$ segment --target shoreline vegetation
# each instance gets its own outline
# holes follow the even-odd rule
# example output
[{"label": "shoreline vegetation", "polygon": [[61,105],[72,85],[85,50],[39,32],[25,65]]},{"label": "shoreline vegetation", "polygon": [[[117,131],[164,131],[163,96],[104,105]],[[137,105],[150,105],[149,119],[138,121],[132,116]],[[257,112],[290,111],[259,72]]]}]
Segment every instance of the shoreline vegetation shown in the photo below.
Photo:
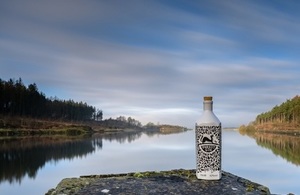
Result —
[{"label": "shoreline vegetation", "polygon": [[11,136],[38,135],[77,135],[97,133],[112,133],[136,131],[152,131],[159,132],[163,134],[181,132],[189,130],[188,128],[180,126],[163,124],[164,125],[157,125],[150,123],[144,126],[139,126],[131,125],[126,121],[121,121],[118,119],[108,119],[101,121],[87,121],[81,122],[63,121],[59,121],[38,119],[17,117],[6,117],[0,116],[0,136]]},{"label": "shoreline vegetation", "polygon": [[119,116],[115,119],[110,118],[103,120],[103,111],[82,101],[76,103],[73,99],[67,100],[62,100],[55,97],[47,97],[43,92],[39,91],[37,86],[35,83],[25,86],[21,78],[17,80],[13,79],[5,81],[0,78],[0,136],[31,135],[52,135],[56,134],[71,135],[76,135],[96,132],[101,133],[123,132],[125,131],[140,130],[160,131],[163,133],[184,131],[189,129],[184,127],[171,125],[155,125],[150,122],[144,126],[138,121],[130,117]]},{"label": "shoreline vegetation", "polygon": [[300,96],[297,95],[291,99],[287,100],[280,105],[275,106],[269,111],[257,115],[255,120],[251,122],[247,125],[243,125],[239,127],[239,132],[242,134],[254,135],[256,133],[266,133],[287,134],[300,135]]}]

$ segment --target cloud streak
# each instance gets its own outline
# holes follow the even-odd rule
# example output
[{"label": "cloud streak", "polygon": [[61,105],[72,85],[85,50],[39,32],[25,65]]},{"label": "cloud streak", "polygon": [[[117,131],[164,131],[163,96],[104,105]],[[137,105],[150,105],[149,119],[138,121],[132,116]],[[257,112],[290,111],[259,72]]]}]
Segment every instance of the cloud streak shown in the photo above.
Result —
[{"label": "cloud streak", "polygon": [[5,1],[1,3],[0,18],[0,62],[2,79],[16,78],[21,77],[27,83],[35,82],[46,95],[87,102],[104,110],[104,117],[115,117],[121,115],[132,116],[145,124],[150,121],[155,122],[177,124],[192,127],[202,111],[202,96],[212,94],[215,98],[215,111],[226,126],[237,126],[253,120],[255,116],[292,97],[299,93],[299,56],[296,50],[300,43],[298,37],[300,30],[298,23],[300,17],[297,11],[300,7],[299,3],[290,2],[283,5],[278,0],[273,3],[257,1],[246,2],[232,1],[224,3],[219,1],[201,2],[190,2],[176,1],[172,2],[150,1],[146,2],[136,1],[99,1],[59,1],[43,2],[37,1],[17,2]]}]

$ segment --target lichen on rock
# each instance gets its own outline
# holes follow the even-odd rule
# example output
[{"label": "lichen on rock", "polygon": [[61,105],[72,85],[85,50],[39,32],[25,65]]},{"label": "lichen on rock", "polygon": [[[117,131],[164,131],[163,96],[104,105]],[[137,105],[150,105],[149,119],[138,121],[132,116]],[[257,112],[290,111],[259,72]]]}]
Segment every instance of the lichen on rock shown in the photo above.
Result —
[{"label": "lichen on rock", "polygon": [[156,194],[160,195],[167,194],[234,194],[232,195],[245,194],[252,195],[271,194],[268,188],[262,185],[250,181],[227,172],[223,171],[221,180],[210,181],[204,180],[198,180],[195,175],[195,170],[190,170],[178,169],[180,170],[160,171],[161,172],[153,171],[120,174],[98,175],[82,176],[79,178],[70,178],[64,179],[59,183],[55,189],[50,189],[45,195],[61,195],[76,194],[80,195],[91,194],[99,194],[99,192],[107,194]]}]

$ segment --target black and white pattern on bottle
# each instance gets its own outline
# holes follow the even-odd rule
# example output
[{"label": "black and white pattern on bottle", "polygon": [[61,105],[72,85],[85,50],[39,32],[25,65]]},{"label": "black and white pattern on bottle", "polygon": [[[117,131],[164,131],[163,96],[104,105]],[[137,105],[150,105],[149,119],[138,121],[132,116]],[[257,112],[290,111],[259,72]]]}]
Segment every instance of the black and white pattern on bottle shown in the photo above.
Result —
[{"label": "black and white pattern on bottle", "polygon": [[221,171],[221,125],[217,126],[196,126],[196,146],[197,172],[208,171]]}]

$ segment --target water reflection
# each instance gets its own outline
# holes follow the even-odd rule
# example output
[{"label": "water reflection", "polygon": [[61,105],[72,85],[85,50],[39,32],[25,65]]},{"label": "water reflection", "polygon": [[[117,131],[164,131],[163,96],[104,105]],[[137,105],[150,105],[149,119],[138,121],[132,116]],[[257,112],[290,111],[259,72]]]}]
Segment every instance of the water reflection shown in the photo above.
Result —
[{"label": "water reflection", "polygon": [[10,184],[16,182],[21,183],[22,179],[26,176],[30,178],[35,178],[39,169],[41,169],[48,161],[52,161],[56,162],[63,159],[69,159],[86,157],[89,154],[94,152],[97,148],[102,149],[103,145],[103,140],[114,141],[121,143],[129,142],[130,143],[141,137],[143,133],[147,134],[149,136],[160,134],[160,131],[153,131],[149,130],[144,132],[132,130],[107,134],[97,134],[89,135],[84,137],[80,136],[39,136],[17,137],[0,137],[0,183],[7,180]]},{"label": "water reflection", "polygon": [[266,133],[257,133],[249,135],[249,136],[255,139],[257,144],[258,145],[264,148],[270,149],[275,155],[280,156],[290,162],[298,166],[300,165],[300,137],[298,136],[286,134]]},{"label": "water reflection", "polygon": [[137,131],[131,130],[133,131],[116,132],[107,134],[95,134],[91,137],[96,138],[100,138],[104,140],[107,140],[111,142],[113,141],[117,141],[119,143],[123,143],[128,142],[130,143],[139,138],[140,138],[143,132],[141,131]]},{"label": "water reflection", "polygon": [[32,136],[34,137],[10,138],[0,139],[0,182],[6,180],[10,182],[17,182],[21,183],[22,178],[23,178],[27,175],[31,178],[35,178],[38,170],[44,166],[46,162],[51,161],[57,161],[61,159],[71,159],[77,157],[82,157],[94,151],[95,147],[102,147],[102,140],[96,139],[92,140],[79,138],[53,137],[44,137]]}]

